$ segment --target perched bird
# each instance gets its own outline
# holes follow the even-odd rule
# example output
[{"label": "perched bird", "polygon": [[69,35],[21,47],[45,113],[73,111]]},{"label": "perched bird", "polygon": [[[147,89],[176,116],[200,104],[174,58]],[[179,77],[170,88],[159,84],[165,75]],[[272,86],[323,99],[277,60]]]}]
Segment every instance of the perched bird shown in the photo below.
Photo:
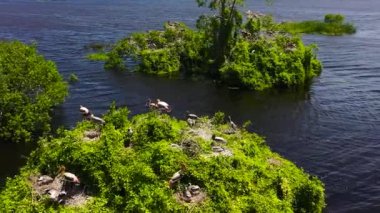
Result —
[{"label": "perched bird", "polygon": [[176,182],[177,182],[183,177],[183,173],[182,170],[180,170],[175,173],[173,175],[169,181],[169,187],[172,188]]},{"label": "perched bird", "polygon": [[157,103],[151,101],[153,100],[149,99],[148,99],[146,103],[146,106],[150,108],[151,109],[158,109],[158,107]]},{"label": "perched bird", "polygon": [[186,189],[183,194],[183,200],[187,202],[191,202],[192,195],[190,191],[187,189]]},{"label": "perched bird", "polygon": [[161,99],[156,99],[156,103],[159,109],[163,110],[167,112],[171,112],[171,108],[169,104],[165,102],[160,100]]},{"label": "perched bird", "polygon": [[236,124],[232,121],[231,116],[228,116],[230,125],[234,130],[237,130],[238,128]]},{"label": "perched bird", "polygon": [[217,142],[226,143],[227,143],[227,140],[221,137],[217,136],[216,137],[214,133],[212,136],[212,139]]},{"label": "perched bird", "polygon": [[71,182],[75,183],[76,184],[80,184],[80,181],[78,177],[72,173],[68,172],[64,172],[63,175],[65,178]]},{"label": "perched bird", "polygon": [[76,184],[80,184],[80,181],[78,177],[72,173],[68,172],[66,172],[66,167],[62,165],[62,167],[61,165],[58,172],[58,176],[56,177],[63,177],[67,180]]},{"label": "perched bird", "polygon": [[105,124],[105,122],[102,118],[95,116],[91,113],[89,109],[81,105],[80,104],[80,109],[79,109],[83,116],[87,119],[92,121],[96,123],[103,124]]},{"label": "perched bird", "polygon": [[85,116],[90,115],[91,114],[88,108],[84,107],[85,106],[80,105],[80,109],[79,109],[81,113]]},{"label": "perched bird", "polygon": [[187,188],[190,192],[192,195],[198,195],[200,192],[200,187],[197,185],[192,185],[190,182],[189,185]]},{"label": "perched bird", "polygon": [[190,118],[189,119],[188,117],[187,122],[189,125],[190,126],[194,126],[196,122],[194,119]]},{"label": "perched bird", "polygon": [[190,113],[189,111],[185,112],[187,113],[186,116],[187,118],[194,119],[195,120],[199,118],[196,114]]}]

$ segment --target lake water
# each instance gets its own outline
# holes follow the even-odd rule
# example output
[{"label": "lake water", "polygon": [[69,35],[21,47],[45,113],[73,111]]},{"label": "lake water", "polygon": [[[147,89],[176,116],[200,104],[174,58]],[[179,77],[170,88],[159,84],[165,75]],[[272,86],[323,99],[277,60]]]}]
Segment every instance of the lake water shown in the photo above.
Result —
[{"label": "lake water", "polygon": [[[66,77],[75,72],[81,81],[70,87],[70,94],[65,103],[54,111],[54,126],[73,127],[81,118],[77,110],[80,104],[87,106],[97,114],[105,113],[112,101],[116,101],[118,106],[127,106],[135,114],[145,112],[144,104],[146,99],[160,97],[174,106],[173,116],[182,117],[187,109],[202,115],[209,115],[219,110],[226,112],[238,123],[248,120],[252,121],[252,130],[266,137],[271,148],[294,162],[305,170],[320,177],[326,185],[327,201],[327,212],[380,212],[380,35],[380,2],[376,0],[319,0],[277,0],[270,7],[262,1],[247,1],[245,9],[272,13],[278,21],[291,20],[322,19],[325,13],[343,13],[348,20],[356,25],[358,32],[354,35],[339,37],[313,36],[303,36],[306,43],[316,43],[319,47],[319,57],[324,65],[323,74],[315,79],[308,92],[272,92],[265,94],[236,91],[216,87],[212,82],[194,82],[187,80],[160,79],[138,74],[105,72],[101,63],[90,62],[85,59],[86,52],[84,45],[94,42],[113,42],[133,32],[151,29],[160,29],[165,21],[182,21],[192,26],[200,14],[208,11],[197,7],[194,0],[145,0],[133,1],[111,0],[74,0],[60,1],[0,0],[0,38],[15,39],[30,43],[36,41],[40,52],[49,59],[56,62],[61,73]],[[17,169],[23,164],[30,149],[30,145],[0,144],[0,178],[3,183],[5,177],[17,174]]]}]

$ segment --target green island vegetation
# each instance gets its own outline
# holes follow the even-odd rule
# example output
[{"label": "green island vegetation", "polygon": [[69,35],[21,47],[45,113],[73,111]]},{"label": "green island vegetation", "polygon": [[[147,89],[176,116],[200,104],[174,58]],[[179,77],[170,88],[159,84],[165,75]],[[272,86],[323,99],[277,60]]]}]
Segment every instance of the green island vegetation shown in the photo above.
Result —
[{"label": "green island vegetation", "polygon": [[50,131],[50,117],[49,112],[52,107],[62,102],[67,94],[67,85],[63,80],[54,63],[45,59],[38,53],[34,45],[26,45],[17,41],[8,41],[2,40],[0,43],[0,140],[3,141],[15,142],[30,141],[37,137]]},{"label": "green island vegetation", "polygon": [[213,14],[199,16],[194,30],[182,23],[172,22],[164,23],[164,30],[153,30],[143,33],[135,33],[117,42],[111,47],[103,48],[88,55],[87,59],[104,61],[105,70],[124,70],[128,67],[137,68],[138,71],[151,74],[171,76],[180,74],[208,76],[227,85],[252,90],[263,90],[269,88],[295,88],[306,84],[314,77],[320,74],[322,67],[320,61],[316,58],[315,45],[304,45],[300,37],[283,31],[279,24],[273,21],[273,17],[248,11],[245,19],[239,9],[244,4],[244,0],[197,0],[198,6],[209,7]]},{"label": "green island vegetation", "polygon": [[[16,212],[21,209],[26,212],[161,212],[321,212],[325,205],[324,190],[322,182],[316,177],[307,174],[290,162],[269,149],[263,138],[254,133],[249,133],[244,127],[240,128],[230,122],[225,122],[224,113],[218,112],[212,118],[204,117],[194,118],[192,122],[176,119],[155,110],[129,118],[129,110],[125,108],[116,108],[113,103],[108,113],[104,116],[105,124],[101,125],[87,120],[79,122],[73,130],[60,130],[55,138],[47,137],[38,141],[38,147],[28,159],[27,163],[14,178],[8,178],[6,185],[0,193],[0,208],[5,212]],[[72,182],[65,180],[64,177],[70,177]],[[65,189],[65,193],[58,192]]]},{"label": "green island vegetation", "polygon": [[326,14],[324,20],[324,21],[315,20],[296,22],[285,22],[280,24],[280,28],[288,32],[296,33],[319,34],[337,36],[347,34],[352,34],[356,32],[356,28],[350,23],[344,23],[345,16],[338,14]]}]

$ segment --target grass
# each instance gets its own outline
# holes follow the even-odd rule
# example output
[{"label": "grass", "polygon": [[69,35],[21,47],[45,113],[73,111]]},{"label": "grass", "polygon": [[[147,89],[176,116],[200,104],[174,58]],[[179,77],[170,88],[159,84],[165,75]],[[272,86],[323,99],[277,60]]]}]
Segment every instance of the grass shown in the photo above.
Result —
[{"label": "grass", "polygon": [[314,20],[305,21],[297,22],[284,22],[279,25],[280,29],[292,33],[318,34],[336,36],[347,34],[353,34],[357,31],[353,24],[349,23],[344,23],[344,16],[339,14],[326,14],[324,21]]}]

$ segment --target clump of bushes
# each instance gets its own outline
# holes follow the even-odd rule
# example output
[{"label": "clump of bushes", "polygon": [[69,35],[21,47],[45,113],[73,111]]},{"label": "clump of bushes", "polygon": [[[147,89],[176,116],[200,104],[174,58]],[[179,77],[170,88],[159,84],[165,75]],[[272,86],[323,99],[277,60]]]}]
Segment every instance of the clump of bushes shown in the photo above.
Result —
[{"label": "clump of bushes", "polygon": [[[195,125],[190,127],[186,122],[154,111],[128,118],[129,111],[125,108],[119,110],[113,106],[105,116],[106,124],[102,126],[86,121],[81,122],[72,130],[60,130],[56,138],[46,138],[39,141],[38,147],[30,156],[26,166],[22,168],[19,175],[8,179],[6,185],[0,193],[0,208],[6,212],[13,212],[21,208],[27,212],[42,212],[53,211],[72,212],[135,212],[159,210],[163,212],[184,211],[207,212],[223,211],[230,212],[321,212],[325,205],[323,184],[316,178],[305,173],[289,161],[270,151],[262,138],[254,133],[250,133],[243,129],[239,129],[232,133],[225,133],[230,124],[223,121],[224,115],[220,112],[213,118],[204,117],[197,119]],[[74,206],[52,203],[43,195],[39,195],[34,192],[29,177],[41,174],[54,176],[62,164],[70,171],[77,175],[81,181],[81,186],[91,198],[83,206]],[[191,183],[199,186],[204,198],[195,204],[178,200],[178,196]],[[229,151],[229,155],[219,155],[213,151],[216,142],[211,139],[211,133],[227,139],[227,144],[217,144],[222,148]],[[90,140],[84,140],[84,133],[93,130],[100,132],[100,137]],[[170,188],[168,182],[178,170],[182,173],[180,180]]]},{"label": "clump of bushes", "polygon": [[191,75],[205,75],[217,80],[223,81],[227,86],[235,86],[255,90],[262,90],[273,87],[290,88],[301,86],[307,83],[321,72],[321,64],[315,56],[315,45],[305,46],[300,37],[284,33],[279,25],[273,21],[272,17],[254,13],[248,13],[245,23],[242,15],[236,7],[244,1],[228,1],[197,1],[199,6],[207,6],[217,15],[201,15],[197,21],[197,29],[191,29],[184,24],[169,22],[165,24],[162,31],[155,30],[144,33],[135,33],[119,41],[106,53],[88,55],[91,60],[105,60],[105,70],[123,70],[137,66],[137,71],[158,75],[172,75],[176,73],[185,73]]},{"label": "clump of bushes", "polygon": [[62,103],[67,93],[67,85],[63,80],[62,76],[59,74],[55,64],[51,61],[47,60],[38,53],[34,45],[26,45],[17,41],[0,41],[0,140],[12,142],[28,141],[50,131],[50,111],[52,107]]},{"label": "clump of bushes", "polygon": [[288,32],[295,33],[320,34],[326,35],[337,36],[347,34],[352,34],[356,32],[356,29],[353,24],[349,23],[344,23],[345,17],[340,14],[326,14],[324,20],[324,21],[313,20],[309,21],[293,22],[287,22],[281,23],[280,28]]}]

